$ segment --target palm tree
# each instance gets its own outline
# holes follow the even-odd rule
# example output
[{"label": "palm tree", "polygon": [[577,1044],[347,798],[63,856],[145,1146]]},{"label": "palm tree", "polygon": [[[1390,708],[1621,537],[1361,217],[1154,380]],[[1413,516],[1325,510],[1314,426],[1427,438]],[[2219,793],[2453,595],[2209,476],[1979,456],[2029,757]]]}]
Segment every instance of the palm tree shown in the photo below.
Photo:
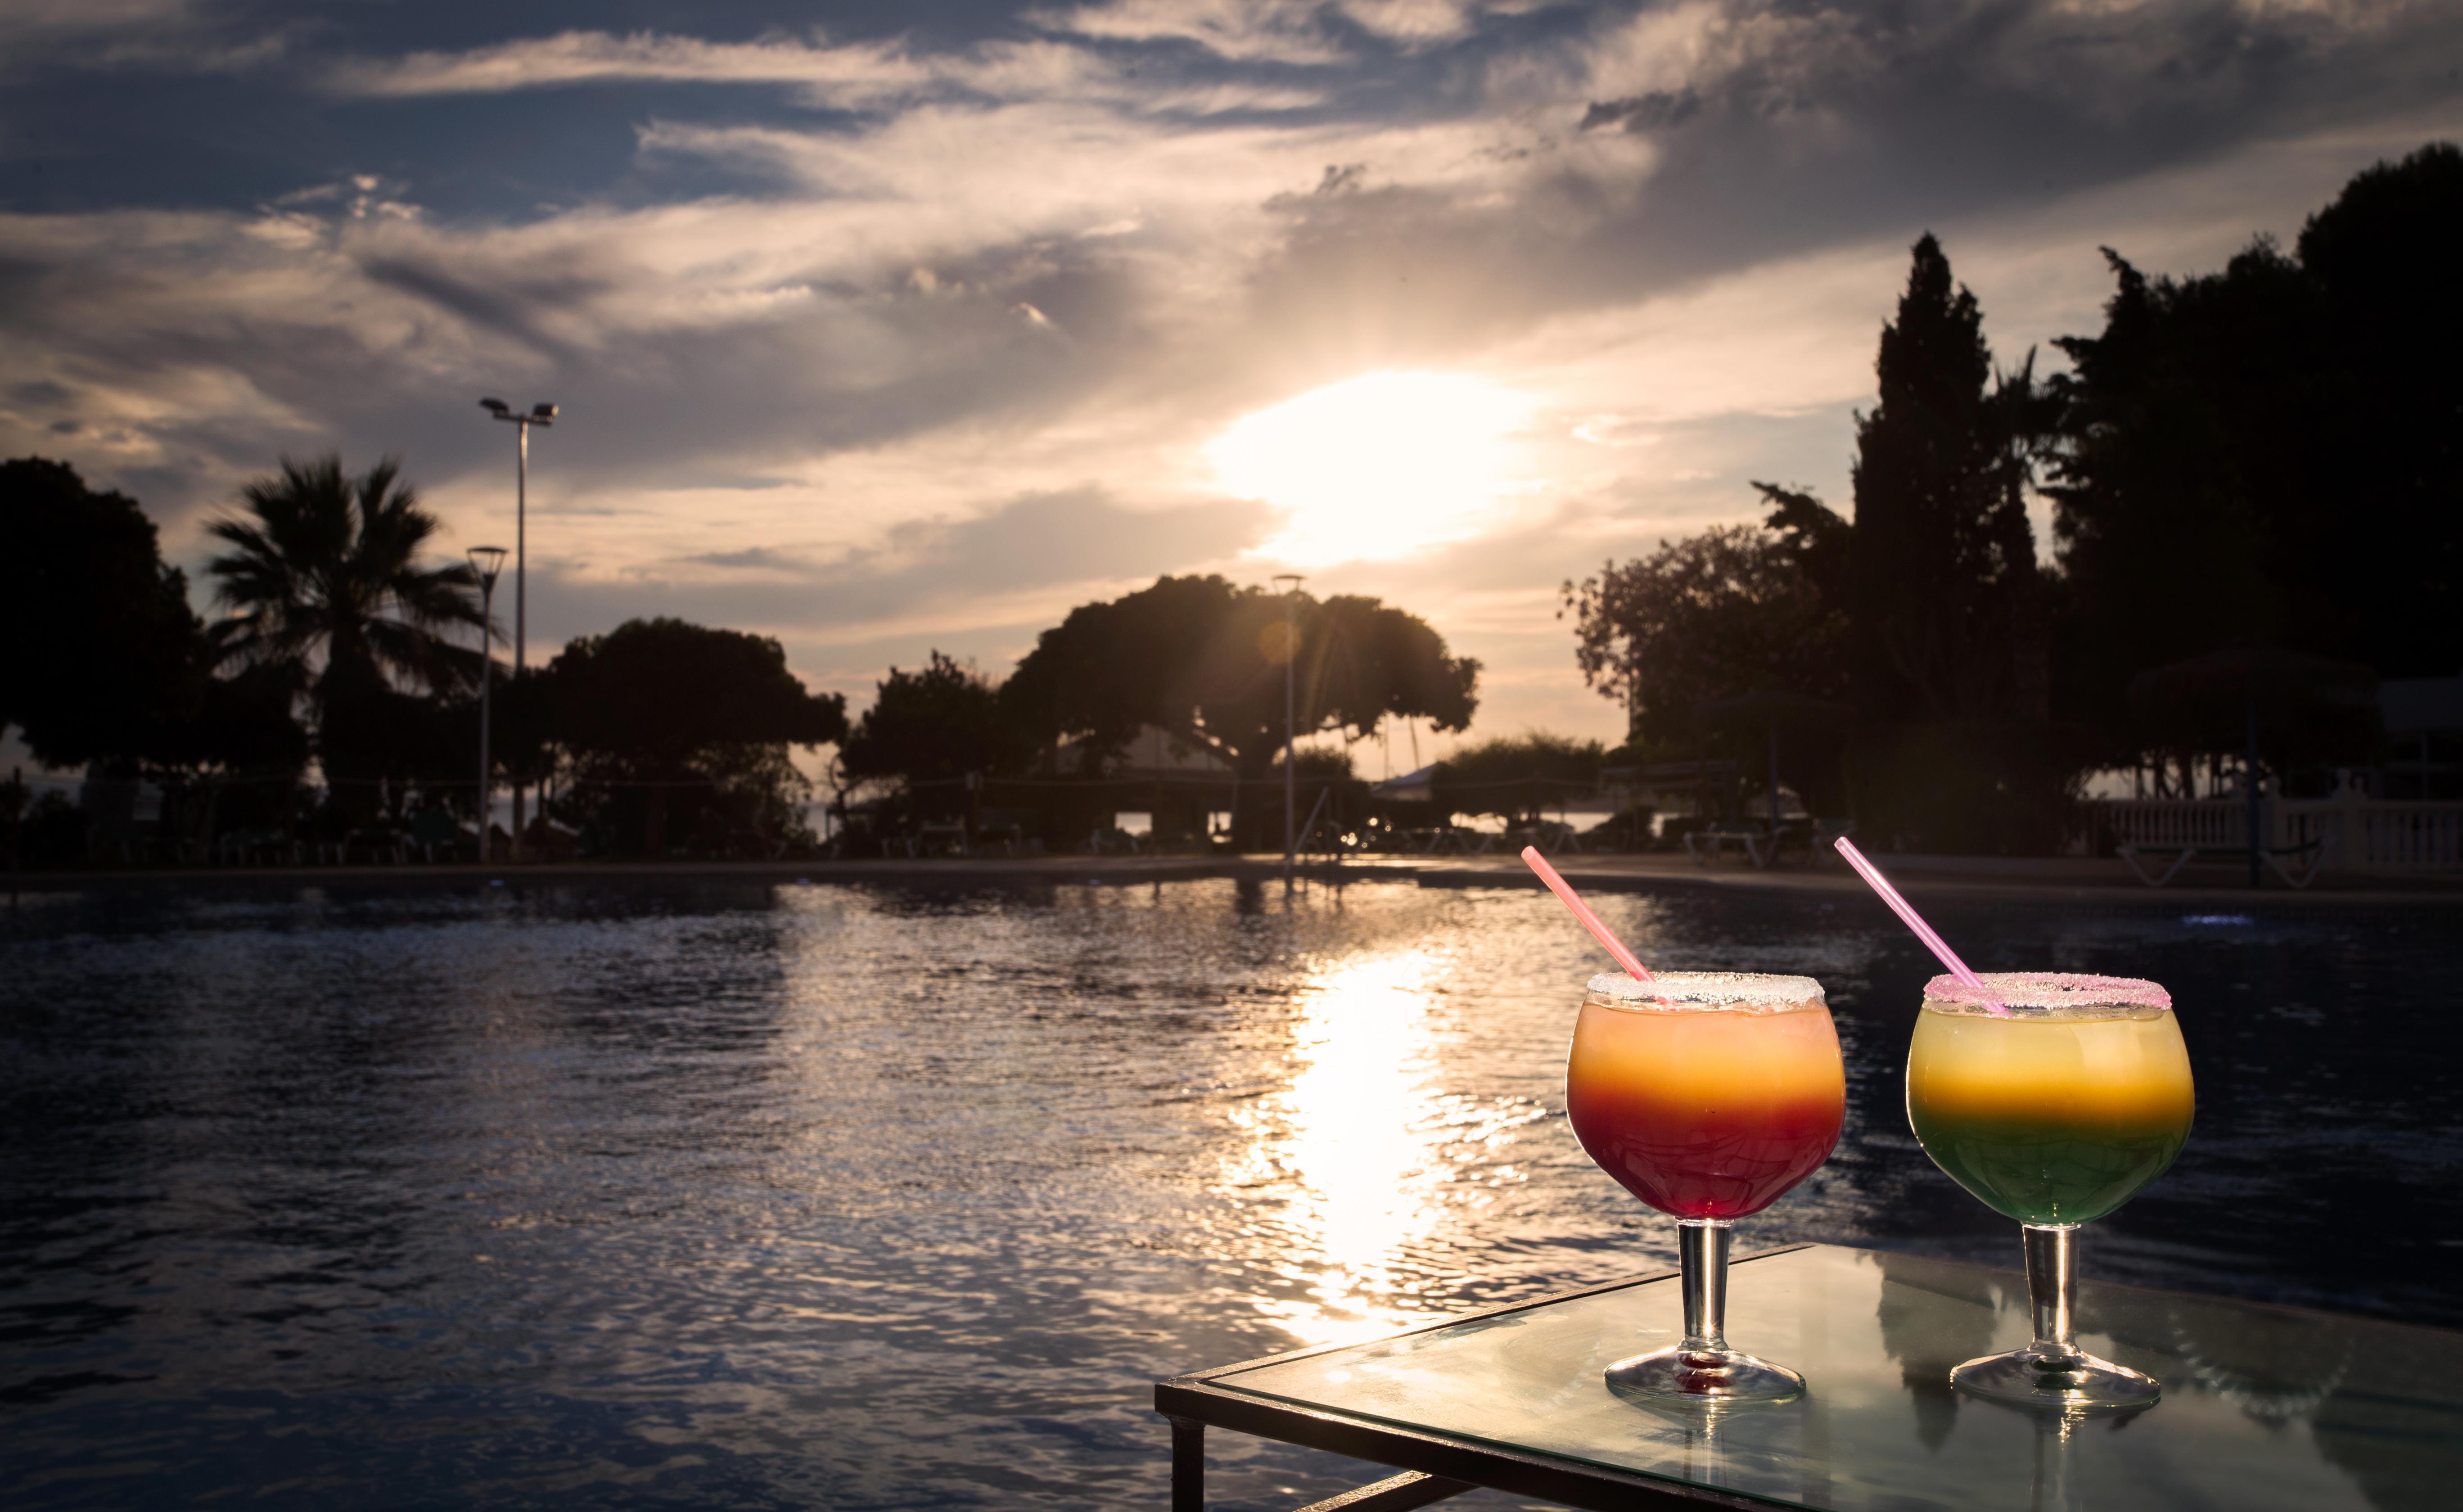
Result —
[{"label": "palm tree", "polygon": [[283,457],[278,476],[254,479],[240,490],[248,514],[217,519],[207,528],[210,537],[233,548],[208,563],[220,604],[233,612],[213,629],[226,662],[294,666],[320,688],[338,674],[435,691],[453,690],[476,677],[478,659],[439,633],[450,627],[479,625],[481,615],[476,575],[467,562],[429,567],[419,562],[421,549],[440,527],[389,456],[357,479],[346,475],[337,454],[302,464]]},{"label": "palm tree", "polygon": [[231,548],[207,563],[219,604],[231,612],[212,631],[224,663],[286,668],[308,693],[329,778],[356,769],[383,745],[384,710],[406,691],[445,692],[476,683],[479,654],[452,645],[443,632],[482,623],[476,574],[468,564],[425,565],[420,553],[440,526],[389,456],[359,477],[347,476],[338,454],[304,463],[282,457],[278,475],[251,480],[239,493],[245,511],[210,522],[208,536]]}]

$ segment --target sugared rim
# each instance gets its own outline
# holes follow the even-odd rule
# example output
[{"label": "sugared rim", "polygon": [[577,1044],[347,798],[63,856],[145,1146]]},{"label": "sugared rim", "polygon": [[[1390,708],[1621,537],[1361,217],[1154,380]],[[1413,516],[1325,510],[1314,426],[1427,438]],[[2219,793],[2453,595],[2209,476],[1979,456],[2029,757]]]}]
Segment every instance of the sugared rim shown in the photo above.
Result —
[{"label": "sugared rim", "polygon": [[1689,1008],[1748,1008],[1768,1009],[1827,1003],[1820,984],[1810,976],[1740,973],[1677,972],[1657,974],[1650,982],[1642,982],[1623,973],[1605,973],[1589,979],[1588,992],[1602,997],[1652,1007]]},{"label": "sugared rim", "polygon": [[1924,994],[1928,1000],[1970,1005],[2055,1010],[2064,1008],[2107,1005],[2169,1009],[2173,1003],[2167,990],[2151,980],[2070,973],[1979,973],[1985,991],[1980,991],[1946,974],[1929,981]]}]

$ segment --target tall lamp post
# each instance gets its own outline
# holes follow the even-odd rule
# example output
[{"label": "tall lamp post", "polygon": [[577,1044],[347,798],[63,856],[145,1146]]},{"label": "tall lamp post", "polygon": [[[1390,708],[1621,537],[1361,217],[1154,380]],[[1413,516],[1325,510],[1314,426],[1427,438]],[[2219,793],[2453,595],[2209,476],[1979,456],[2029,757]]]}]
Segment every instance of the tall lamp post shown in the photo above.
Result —
[{"label": "tall lamp post", "polygon": [[1284,662],[1286,672],[1286,722],[1284,837],[1285,841],[1284,876],[1287,891],[1292,887],[1296,857],[1296,766],[1295,754],[1296,721],[1295,671],[1298,646],[1296,625],[1297,593],[1303,580],[1299,575],[1276,575],[1272,581],[1284,595],[1285,610]]},{"label": "tall lamp post", "polygon": [[483,594],[483,659],[477,824],[479,860],[483,866],[487,862],[492,792],[491,735],[492,634],[492,592],[507,553],[502,547],[481,546],[469,549],[468,557],[479,578]]},{"label": "tall lamp post", "polygon": [[[502,399],[484,398],[478,402],[496,420],[517,426],[517,499],[515,570],[514,669],[517,677],[524,671],[526,642],[526,495],[528,431],[533,426],[551,427],[559,410],[557,405],[543,402],[535,404],[529,412],[514,411]],[[517,861],[521,858],[523,821],[523,786],[517,779],[513,785],[512,857]]]}]

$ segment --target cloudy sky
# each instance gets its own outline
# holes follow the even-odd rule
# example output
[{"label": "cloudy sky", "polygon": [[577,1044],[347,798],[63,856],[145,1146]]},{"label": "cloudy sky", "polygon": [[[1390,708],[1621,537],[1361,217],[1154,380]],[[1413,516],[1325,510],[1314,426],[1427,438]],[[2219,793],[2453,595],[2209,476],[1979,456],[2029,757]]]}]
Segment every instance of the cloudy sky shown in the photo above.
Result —
[{"label": "cloudy sky", "polygon": [[2208,270],[2260,231],[2284,239],[2358,167],[2463,130],[2463,9],[2434,0],[1840,0],[1568,4],[1540,0],[903,0],[898,4],[285,3],[281,0],[9,0],[0,22],[0,454],[58,456],[143,500],[192,570],[200,523],[279,453],[401,454],[461,547],[511,537],[512,439],[474,401],[559,402],[565,416],[533,447],[532,647],[658,612],[777,635],[808,682],[866,699],[875,677],[937,646],[1001,673],[1067,607],[1176,572],[1307,573],[1312,590],[1375,592],[1416,610],[1490,668],[1477,734],[1537,726],[1614,737],[1618,712],[1579,684],[1556,586],[1672,535],[1752,514],[1751,478],[1802,482],[1843,504],[1854,407],[1869,402],[1874,340],[1920,231],[1941,233],[2002,358],[2098,322],[2104,244],[2159,272]]}]

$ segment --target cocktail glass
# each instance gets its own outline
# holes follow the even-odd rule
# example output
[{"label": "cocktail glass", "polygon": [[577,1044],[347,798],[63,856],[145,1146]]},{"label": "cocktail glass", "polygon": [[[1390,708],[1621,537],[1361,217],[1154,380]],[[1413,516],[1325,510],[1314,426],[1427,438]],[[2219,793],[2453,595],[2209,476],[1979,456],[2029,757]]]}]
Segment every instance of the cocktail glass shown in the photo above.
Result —
[{"label": "cocktail glass", "polygon": [[2167,992],[2151,981],[2067,974],[1985,974],[1978,987],[1943,975],[1929,983],[1908,1056],[1907,1108],[1913,1133],[1937,1165],[1990,1208],[2021,1223],[2035,1342],[2016,1351],[1967,1361],[1951,1371],[1953,1385],[1981,1396],[2064,1411],[2107,1412],[2147,1405],[2161,1395],[2158,1381],[2082,1351],[2076,1343],[2074,1310],[2077,1228],[2121,1207],[2170,1165],[2187,1139],[2195,1107],[2191,1067]]},{"label": "cocktail glass", "polygon": [[1820,986],[1809,977],[1739,974],[1662,974],[1646,983],[1618,973],[1591,979],[1573,1037],[1567,1073],[1568,1118],[1582,1147],[1603,1170],[1646,1204],[1678,1218],[1685,1334],[1679,1345],[1617,1362],[1606,1371],[1609,1385],[1622,1393],[1707,1404],[1788,1400],[1804,1391],[1801,1375],[1732,1348],[1724,1336],[1727,1266],[1733,1220],[1759,1212],[1822,1164],[1837,1142],[1843,1118],[1843,1071],[1839,1042]]}]

